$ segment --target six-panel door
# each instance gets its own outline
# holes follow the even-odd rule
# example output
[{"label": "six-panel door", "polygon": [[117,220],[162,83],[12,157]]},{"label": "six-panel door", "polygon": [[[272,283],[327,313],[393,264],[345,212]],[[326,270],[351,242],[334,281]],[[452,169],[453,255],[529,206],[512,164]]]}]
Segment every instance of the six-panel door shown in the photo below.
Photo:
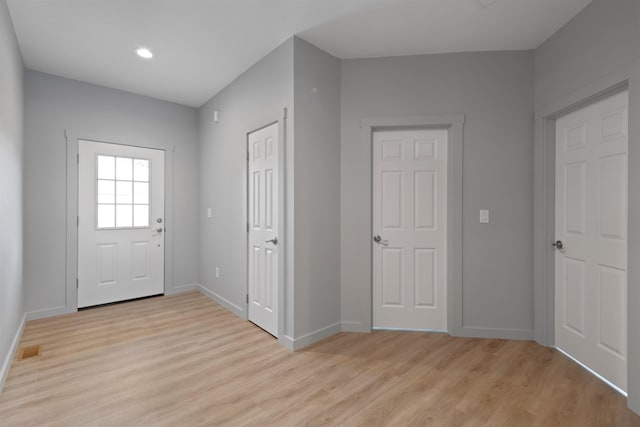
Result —
[{"label": "six-panel door", "polygon": [[556,124],[556,239],[563,241],[563,249],[555,249],[555,285],[556,345],[603,376],[622,390],[627,390],[627,210],[628,93],[624,92],[596,103],[557,119]]},{"label": "six-panel door", "polygon": [[373,254],[373,327],[427,330],[446,330],[447,249],[447,145],[448,131],[444,129],[425,129],[421,130],[387,130],[373,132]]},{"label": "six-panel door", "polygon": [[248,219],[249,223],[248,254],[248,293],[249,299],[248,316],[251,321],[274,336],[278,335],[278,239],[279,219],[278,178],[279,156],[278,123],[248,134]]}]

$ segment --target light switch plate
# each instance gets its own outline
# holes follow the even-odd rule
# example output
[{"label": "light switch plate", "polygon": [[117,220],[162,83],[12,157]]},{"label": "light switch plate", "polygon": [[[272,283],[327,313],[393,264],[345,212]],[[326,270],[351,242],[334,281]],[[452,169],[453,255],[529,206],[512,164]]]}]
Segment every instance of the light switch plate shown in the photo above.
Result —
[{"label": "light switch plate", "polygon": [[207,208],[206,214],[207,212],[207,218],[212,218],[212,208]]},{"label": "light switch plate", "polygon": [[481,223],[489,223],[489,210],[480,210],[479,215],[480,224]]}]

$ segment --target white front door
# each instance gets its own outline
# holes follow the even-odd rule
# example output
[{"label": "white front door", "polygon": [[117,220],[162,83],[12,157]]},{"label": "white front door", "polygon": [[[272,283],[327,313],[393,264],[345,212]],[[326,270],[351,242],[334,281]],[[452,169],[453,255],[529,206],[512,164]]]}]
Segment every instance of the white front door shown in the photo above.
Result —
[{"label": "white front door", "polygon": [[624,92],[559,118],[556,122],[556,240],[555,261],[555,332],[556,346],[595,371],[622,390],[626,390],[627,382],[627,206],[628,94]]},{"label": "white front door", "polygon": [[279,200],[278,196],[279,150],[278,124],[276,123],[248,135],[248,219],[249,223],[248,252],[248,319],[274,336],[278,335],[278,293],[279,267],[278,258]]},{"label": "white front door", "polygon": [[424,129],[420,130],[394,130],[374,131],[373,139],[373,327],[384,329],[433,330],[447,330],[447,324],[447,163],[448,129]]},{"label": "white front door", "polygon": [[80,140],[78,166],[78,308],[160,294],[164,291],[164,151],[90,141]]}]

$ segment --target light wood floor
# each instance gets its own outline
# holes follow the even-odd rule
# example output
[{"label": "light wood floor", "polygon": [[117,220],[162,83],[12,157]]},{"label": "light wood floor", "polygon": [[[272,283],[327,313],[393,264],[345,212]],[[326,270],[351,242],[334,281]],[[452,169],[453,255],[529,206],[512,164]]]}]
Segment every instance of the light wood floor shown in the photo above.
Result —
[{"label": "light wood floor", "polygon": [[43,344],[41,357],[14,362],[0,398],[0,426],[138,426],[247,425],[422,426],[488,425],[493,426],[640,426],[640,418],[627,410],[624,398],[556,351],[531,342],[454,338],[441,334],[381,332],[370,334],[341,333],[296,354],[281,347],[274,339],[250,323],[244,322],[196,292],[92,309],[71,315],[28,322],[20,345]]}]

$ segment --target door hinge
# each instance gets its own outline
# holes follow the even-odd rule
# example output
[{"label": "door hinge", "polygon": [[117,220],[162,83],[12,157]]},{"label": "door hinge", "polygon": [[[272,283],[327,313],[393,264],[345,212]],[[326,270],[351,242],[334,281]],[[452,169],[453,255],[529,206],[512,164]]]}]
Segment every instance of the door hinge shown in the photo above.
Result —
[{"label": "door hinge", "polygon": [[77,216],[77,226],[79,226],[79,216]]},{"label": "door hinge", "polygon": [[246,294],[246,302],[248,305],[249,301],[249,296],[250,295]]},{"label": "door hinge", "polygon": [[79,289],[79,280],[77,277],[76,282],[76,288]]},{"label": "door hinge", "polygon": [[247,223],[247,233],[249,233],[250,229],[250,225],[251,224]]},{"label": "door hinge", "polygon": [[77,154],[77,164],[79,164],[79,154]]},{"label": "door hinge", "polygon": [[247,151],[246,155],[246,159],[248,163],[249,162],[250,156],[249,151]]}]

